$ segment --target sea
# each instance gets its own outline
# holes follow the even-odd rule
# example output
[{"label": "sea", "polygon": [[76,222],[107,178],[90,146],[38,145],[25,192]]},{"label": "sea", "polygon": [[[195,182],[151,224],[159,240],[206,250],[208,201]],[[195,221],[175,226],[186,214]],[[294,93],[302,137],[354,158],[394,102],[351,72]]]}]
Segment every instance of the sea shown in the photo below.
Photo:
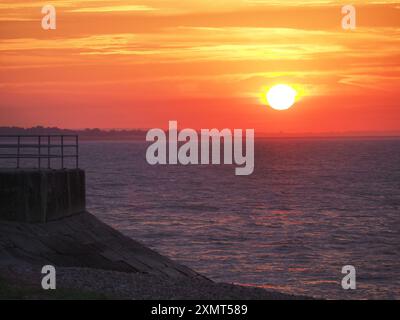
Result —
[{"label": "sea", "polygon": [[[260,287],[292,294],[328,299],[400,299],[400,138],[271,138],[255,140],[255,166],[253,174],[246,176],[235,176],[235,165],[149,165],[145,157],[148,143],[140,141],[84,141],[80,143],[80,167],[86,170],[87,207],[90,212],[130,237],[218,282],[224,282]],[[342,273],[344,266],[354,266],[356,289],[344,289],[341,282],[348,273]]]}]

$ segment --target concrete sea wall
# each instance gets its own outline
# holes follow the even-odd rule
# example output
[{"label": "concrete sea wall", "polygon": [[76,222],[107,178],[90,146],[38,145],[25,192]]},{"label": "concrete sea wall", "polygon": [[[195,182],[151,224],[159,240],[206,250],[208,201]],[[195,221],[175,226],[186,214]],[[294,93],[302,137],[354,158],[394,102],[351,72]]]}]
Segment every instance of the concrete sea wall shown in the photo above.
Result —
[{"label": "concrete sea wall", "polygon": [[10,170],[0,169],[0,264],[9,263],[16,265],[39,265],[51,264],[56,266],[92,268],[125,272],[137,272],[175,277],[197,277],[204,278],[185,266],[180,265],[118,232],[86,211],[85,206],[85,172],[79,169],[45,170],[32,169],[28,170],[16,169]]},{"label": "concrete sea wall", "polygon": [[76,214],[85,211],[85,174],[83,170],[77,169],[49,170],[31,170],[15,169],[11,170],[3,169],[0,172],[0,220],[14,221],[34,223],[35,222],[47,222]]}]

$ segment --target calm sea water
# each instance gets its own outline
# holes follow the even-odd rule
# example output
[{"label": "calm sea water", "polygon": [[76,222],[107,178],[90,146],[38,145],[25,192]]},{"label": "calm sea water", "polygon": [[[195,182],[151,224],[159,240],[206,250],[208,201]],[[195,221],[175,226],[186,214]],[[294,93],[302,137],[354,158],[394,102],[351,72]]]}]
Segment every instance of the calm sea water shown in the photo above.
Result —
[{"label": "calm sea water", "polygon": [[[400,298],[400,140],[380,139],[271,139],[255,141],[255,172],[249,176],[234,176],[234,166],[149,166],[145,160],[146,144],[141,142],[83,142],[81,148],[81,166],[87,171],[87,188],[88,210],[127,235],[192,268],[214,280],[261,286],[295,294],[303,294],[326,298]],[[341,289],[342,265],[354,265],[357,272],[357,289],[349,292]]]}]

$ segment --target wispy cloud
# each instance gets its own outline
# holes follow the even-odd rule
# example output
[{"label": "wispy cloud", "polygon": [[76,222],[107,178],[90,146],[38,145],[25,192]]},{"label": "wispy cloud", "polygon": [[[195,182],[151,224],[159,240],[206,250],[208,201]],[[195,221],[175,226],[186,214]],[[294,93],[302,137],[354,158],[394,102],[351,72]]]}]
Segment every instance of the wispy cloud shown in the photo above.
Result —
[{"label": "wispy cloud", "polygon": [[100,12],[98,13],[105,12],[119,12],[140,11],[144,12],[149,11],[155,11],[159,9],[152,7],[144,5],[117,5],[119,6],[115,6],[93,7],[86,7],[67,10],[65,11],[70,12],[93,13]]}]

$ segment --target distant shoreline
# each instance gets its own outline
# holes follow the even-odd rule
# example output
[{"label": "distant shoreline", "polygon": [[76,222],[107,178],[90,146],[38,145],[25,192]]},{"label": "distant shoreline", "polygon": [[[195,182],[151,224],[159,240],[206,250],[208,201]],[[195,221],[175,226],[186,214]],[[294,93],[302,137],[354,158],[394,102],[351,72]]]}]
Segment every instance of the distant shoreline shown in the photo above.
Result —
[{"label": "distant shoreline", "polygon": [[[53,135],[71,135],[69,134],[79,135],[80,140],[85,141],[142,141],[146,140],[147,129],[101,129],[97,128],[75,129],[66,129],[54,127],[46,127],[38,126],[29,128],[19,127],[12,127],[4,126],[0,128],[0,135]],[[275,140],[282,139],[366,139],[400,139],[400,132],[358,132],[308,133],[256,133],[256,139],[271,139]]]}]

